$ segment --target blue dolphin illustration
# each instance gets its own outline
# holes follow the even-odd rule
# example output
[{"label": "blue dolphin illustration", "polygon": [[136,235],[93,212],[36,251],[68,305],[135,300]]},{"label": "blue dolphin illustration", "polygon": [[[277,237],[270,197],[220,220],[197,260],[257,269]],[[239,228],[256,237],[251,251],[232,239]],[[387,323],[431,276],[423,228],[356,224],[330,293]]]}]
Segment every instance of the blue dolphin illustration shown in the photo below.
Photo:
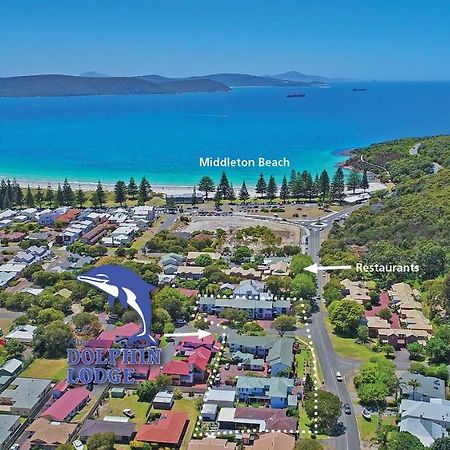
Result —
[{"label": "blue dolphin illustration", "polygon": [[116,298],[124,308],[130,307],[136,311],[142,322],[143,327],[142,331],[130,337],[128,342],[132,342],[140,339],[149,340],[151,345],[157,345],[157,341],[151,336],[150,331],[152,315],[151,294],[155,289],[155,287],[147,283],[138,275],[130,269],[116,265],[106,265],[94,268],[83,274],[77,277],[78,280],[89,284],[108,294],[108,303],[112,306]]}]

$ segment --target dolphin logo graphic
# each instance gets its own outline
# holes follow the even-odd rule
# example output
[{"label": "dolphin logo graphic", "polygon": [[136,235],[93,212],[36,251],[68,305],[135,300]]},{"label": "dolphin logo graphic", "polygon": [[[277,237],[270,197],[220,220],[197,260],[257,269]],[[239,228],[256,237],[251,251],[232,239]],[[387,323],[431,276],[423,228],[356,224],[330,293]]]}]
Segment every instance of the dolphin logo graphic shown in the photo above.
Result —
[{"label": "dolphin logo graphic", "polygon": [[142,331],[130,337],[129,342],[135,341],[139,339],[144,339],[150,342],[151,345],[157,345],[156,341],[150,333],[152,315],[151,294],[155,289],[155,287],[145,282],[143,279],[130,269],[116,265],[106,265],[94,268],[76,278],[80,281],[87,283],[108,294],[108,303],[112,306],[116,298],[124,308],[130,307],[136,311],[142,322],[143,327]]}]

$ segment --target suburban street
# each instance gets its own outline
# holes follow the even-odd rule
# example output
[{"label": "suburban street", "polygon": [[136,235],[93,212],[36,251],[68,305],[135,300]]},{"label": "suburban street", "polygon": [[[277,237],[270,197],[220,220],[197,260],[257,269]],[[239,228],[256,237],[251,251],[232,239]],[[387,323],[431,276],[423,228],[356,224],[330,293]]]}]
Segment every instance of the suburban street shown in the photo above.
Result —
[{"label": "suburban street", "polygon": [[[320,297],[319,311],[312,314],[313,322],[309,324],[310,334],[312,338],[322,370],[327,390],[338,396],[342,402],[352,404],[351,398],[346,384],[345,373],[357,366],[359,363],[353,360],[339,357],[334,351],[324,320],[327,315],[327,312],[322,295],[325,277],[323,275],[324,271],[317,274],[317,284]],[[334,219],[338,219],[356,209],[358,207],[351,207],[337,213],[332,214],[326,218],[321,220],[326,226],[318,227],[311,224],[305,225],[310,233],[309,238],[308,252],[316,264],[320,261],[318,254],[321,244],[323,234],[331,228]],[[334,439],[334,445],[337,450],[351,450],[360,448],[360,441],[355,412],[352,406],[352,415],[342,414],[343,433]],[[336,372],[340,371],[344,377],[344,381],[339,383],[336,379]],[[298,334],[304,334],[304,330],[300,330]]]}]

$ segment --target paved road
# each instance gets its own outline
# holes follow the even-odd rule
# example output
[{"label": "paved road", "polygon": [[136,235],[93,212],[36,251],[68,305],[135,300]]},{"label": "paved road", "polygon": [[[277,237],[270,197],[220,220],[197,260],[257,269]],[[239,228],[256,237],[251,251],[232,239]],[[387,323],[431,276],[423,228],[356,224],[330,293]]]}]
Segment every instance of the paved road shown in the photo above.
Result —
[{"label": "paved road", "polygon": [[[318,291],[320,295],[320,311],[313,313],[313,322],[309,326],[310,332],[323,373],[326,389],[338,396],[342,402],[352,404],[351,398],[345,382],[345,373],[357,367],[359,363],[349,359],[339,357],[335,352],[332,346],[330,338],[325,325],[324,319],[327,315],[322,295],[323,287],[325,279],[320,271],[317,276]],[[344,433],[334,439],[334,445],[337,450],[352,450],[361,449],[358,428],[353,410],[351,415],[347,415],[343,414],[341,419],[344,427]],[[319,258],[318,254],[322,241],[322,235],[331,228],[333,220],[341,217],[359,207],[359,205],[331,215],[325,220],[326,226],[322,229],[311,224],[307,226],[310,234],[309,236],[308,251],[314,262],[319,262]],[[336,379],[336,372],[340,371],[344,376],[344,382],[338,382]],[[303,334],[305,330],[300,330],[298,334]]]}]

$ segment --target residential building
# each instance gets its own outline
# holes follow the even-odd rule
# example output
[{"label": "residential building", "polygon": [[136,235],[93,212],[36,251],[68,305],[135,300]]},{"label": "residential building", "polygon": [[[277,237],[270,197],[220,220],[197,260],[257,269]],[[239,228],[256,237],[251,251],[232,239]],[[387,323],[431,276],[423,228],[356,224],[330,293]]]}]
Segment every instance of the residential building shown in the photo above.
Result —
[{"label": "residential building", "polygon": [[20,415],[13,415],[0,413],[0,450],[6,450],[10,448],[11,444],[11,440],[14,434],[19,427],[21,423],[20,419],[21,419]]},{"label": "residential building", "polygon": [[237,394],[240,400],[247,401],[256,400],[267,401],[270,403],[270,407],[276,409],[283,408],[287,408],[288,406],[297,406],[297,401],[292,405],[289,404],[290,400],[288,397],[292,394],[292,390],[294,386],[293,380],[282,377],[265,378],[259,377],[239,376],[236,384]]},{"label": "residential building", "polygon": [[[180,194],[174,194],[172,195],[166,194],[165,198],[167,203],[180,204],[192,204],[193,202],[193,193],[184,193]],[[196,193],[196,195],[195,199],[196,203],[202,203],[204,202],[204,198],[203,194],[199,193]]]},{"label": "residential building", "polygon": [[192,280],[196,280],[202,277],[205,268],[204,267],[196,266],[177,266],[177,269],[176,274],[179,278],[183,279]]},{"label": "residential building", "polygon": [[79,432],[80,440],[86,442],[88,438],[96,434],[103,433],[114,433],[117,444],[118,443],[128,444],[132,440],[135,433],[135,422],[112,421],[98,420],[87,419],[84,423]]},{"label": "residential building", "polygon": [[0,366],[0,376],[13,376],[19,373],[22,367],[23,363],[19,360],[15,358],[14,358],[5,362],[1,368]]},{"label": "residential building", "polygon": [[[406,372],[400,379],[401,384],[400,385],[403,398],[413,400],[427,402],[434,398],[439,399],[445,399],[445,382],[438,378],[426,376],[409,372]],[[417,382],[417,387],[412,386]],[[410,384],[411,380],[414,382]]]},{"label": "residential building", "polygon": [[69,389],[48,408],[40,415],[48,419],[62,422],[63,421],[70,421],[84,406],[90,399],[90,394],[88,390],[83,387],[76,387],[78,388]]},{"label": "residential building", "polygon": [[251,448],[253,450],[294,450],[295,444],[295,437],[291,435],[281,432],[272,432],[260,434],[253,444]]},{"label": "residential building", "polygon": [[420,298],[419,294],[412,289],[411,286],[405,283],[394,283],[388,291],[389,296],[393,305],[400,309],[422,309],[422,304],[417,300]]},{"label": "residential building", "polygon": [[271,376],[276,376],[282,373],[289,373],[293,367],[294,359],[294,350],[293,352],[294,339],[286,338],[276,339],[270,349],[266,358],[266,361],[269,365],[271,373]]},{"label": "residential building", "polygon": [[369,294],[369,290],[366,286],[366,283],[362,281],[352,281],[348,279],[343,279],[340,284],[343,286],[342,293],[345,299],[353,300],[362,305],[371,302],[371,299]]},{"label": "residential building", "polygon": [[410,343],[414,342],[418,342],[424,345],[431,336],[428,332],[421,330],[415,330],[399,328],[400,329],[392,328],[382,329],[378,330],[379,339],[381,343],[386,344],[392,345],[396,349],[404,348]]},{"label": "residential building", "polygon": [[238,408],[221,408],[217,420],[220,429],[223,430],[235,429],[240,430],[255,429],[262,432],[285,430],[289,433],[295,434],[297,429],[297,418],[286,416],[286,410],[281,409],[265,408],[240,407]]},{"label": "residential building", "polygon": [[36,411],[43,403],[51,390],[51,381],[45,379],[23,378],[18,378],[14,379],[5,390],[0,393],[0,400],[1,410],[12,414],[16,414],[28,417]]},{"label": "residential building", "polygon": [[161,414],[161,416],[152,422],[141,426],[134,440],[152,443],[179,447],[186,431],[188,423],[189,422],[187,413],[181,412],[168,411]]},{"label": "residential building", "polygon": [[207,255],[214,261],[220,260],[219,259],[223,256],[219,253],[215,252],[202,252],[192,251],[187,253],[187,264],[190,265],[194,265],[197,257],[203,255]]},{"label": "residential building", "polygon": [[170,392],[165,391],[161,391],[156,394],[156,395],[153,400],[152,404],[153,408],[157,409],[170,410],[172,407],[174,403],[174,394]]},{"label": "residential building", "polygon": [[233,267],[230,269],[224,271],[227,275],[236,276],[240,276],[246,279],[247,280],[261,280],[263,275],[262,271],[254,269],[255,268],[245,269],[241,268],[243,267],[238,266],[237,267]]},{"label": "residential building", "polygon": [[401,420],[399,425],[401,431],[407,431],[414,435],[428,448],[438,437],[448,437],[447,431],[450,427],[450,401],[442,399],[431,398],[429,402],[416,401],[412,400],[402,400],[399,409]]},{"label": "residential building", "polygon": [[239,351],[233,353],[232,356],[233,360],[241,364],[242,364],[244,370],[260,371],[264,369],[265,361],[261,358],[256,358],[253,354],[249,353],[244,353]]},{"label": "residential building", "polygon": [[41,417],[33,421],[26,431],[29,435],[28,442],[29,440],[31,446],[35,446],[40,448],[43,450],[52,450],[63,444],[70,441],[74,434],[77,428],[77,424],[73,423],[65,423],[50,421]]},{"label": "residential building", "polygon": [[36,326],[28,325],[19,325],[12,330],[9,334],[4,337],[8,340],[13,339],[26,344],[31,344],[35,331],[37,328]]},{"label": "residential building", "polygon": [[67,390],[69,387],[69,383],[65,380],[61,380],[53,387],[52,392],[52,397],[56,399],[61,397]]},{"label": "residential building", "polygon": [[205,438],[201,440],[191,440],[188,445],[188,450],[236,450],[236,443],[225,440],[227,439],[213,438]]},{"label": "residential building", "polygon": [[236,389],[212,389],[207,391],[204,395],[204,404],[214,404],[220,407],[233,407],[236,400]]},{"label": "residential building", "polygon": [[207,421],[215,421],[217,416],[218,410],[218,406],[215,404],[209,403],[204,403],[201,410],[201,414],[202,420]]},{"label": "residential building", "polygon": [[376,338],[379,336],[379,331],[382,330],[389,329],[390,327],[390,323],[385,319],[383,319],[377,316],[369,316],[365,319],[367,323],[369,337]]}]

